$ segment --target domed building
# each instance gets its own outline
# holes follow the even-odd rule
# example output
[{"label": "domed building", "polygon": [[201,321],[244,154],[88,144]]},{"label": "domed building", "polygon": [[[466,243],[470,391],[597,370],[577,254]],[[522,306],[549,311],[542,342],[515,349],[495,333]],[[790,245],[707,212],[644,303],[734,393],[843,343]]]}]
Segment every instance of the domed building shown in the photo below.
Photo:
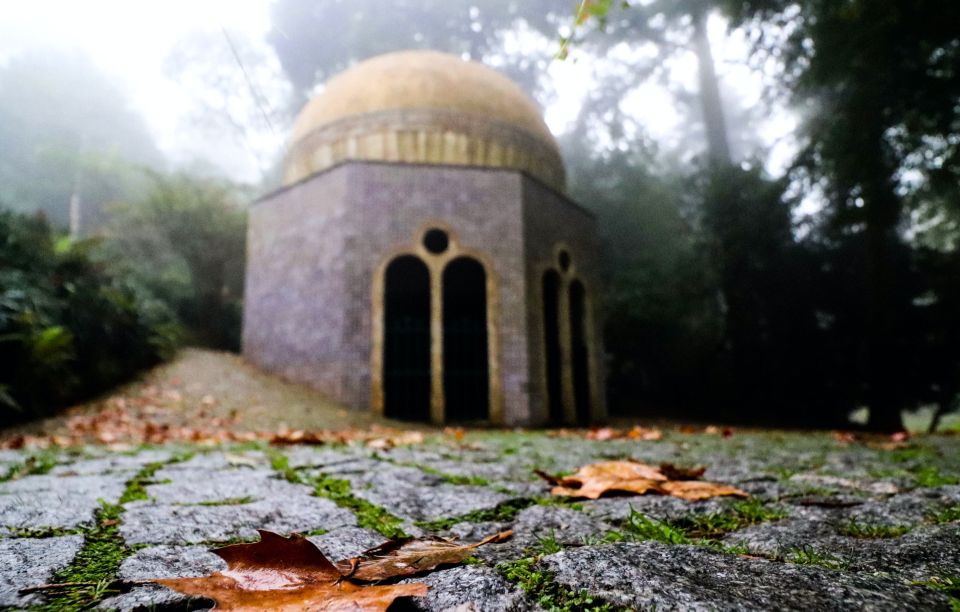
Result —
[{"label": "domed building", "polygon": [[318,389],[343,404],[399,419],[448,423],[456,422],[525,425],[594,422],[605,416],[597,289],[597,249],[594,217],[564,195],[565,171],[559,150],[537,107],[515,83],[486,66],[437,52],[407,51],[370,58],[330,80],[323,92],[306,104],[295,123],[284,167],[284,187],[257,202],[250,212],[243,342],[246,358],[263,368]]}]

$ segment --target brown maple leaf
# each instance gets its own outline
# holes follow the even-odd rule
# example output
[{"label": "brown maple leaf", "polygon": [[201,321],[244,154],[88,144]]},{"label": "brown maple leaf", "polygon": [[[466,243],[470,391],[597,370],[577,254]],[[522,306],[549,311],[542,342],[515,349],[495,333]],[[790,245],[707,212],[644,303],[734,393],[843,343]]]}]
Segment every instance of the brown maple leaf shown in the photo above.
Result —
[{"label": "brown maple leaf", "polygon": [[439,538],[431,538],[391,541],[365,552],[358,558],[349,560],[345,573],[349,578],[364,581],[379,581],[396,577],[414,575],[444,565],[456,564],[462,562],[472,554],[475,549],[486,544],[504,541],[513,535],[509,530],[488,537],[474,544],[462,545],[450,540]]},{"label": "brown maple leaf", "polygon": [[260,542],[232,545],[212,551],[227,562],[227,569],[204,577],[161,579],[152,581],[188,595],[200,596],[214,600],[218,609],[238,611],[249,610],[359,610],[384,611],[396,598],[426,595],[428,586],[421,583],[393,585],[359,585],[344,579],[340,571],[317,547],[304,537],[296,534],[288,538],[260,529]]},{"label": "brown maple leaf", "polygon": [[692,501],[696,501],[718,496],[733,496],[748,497],[748,493],[731,486],[696,480],[703,472],[698,469],[679,469],[667,464],[673,472],[673,476],[681,476],[685,479],[673,480],[661,470],[639,462],[627,460],[595,463],[581,467],[576,473],[565,477],[555,477],[536,470],[536,473],[555,486],[551,491],[552,495],[593,499],[597,499],[606,494],[627,494],[642,495],[648,493],[671,495]]}]

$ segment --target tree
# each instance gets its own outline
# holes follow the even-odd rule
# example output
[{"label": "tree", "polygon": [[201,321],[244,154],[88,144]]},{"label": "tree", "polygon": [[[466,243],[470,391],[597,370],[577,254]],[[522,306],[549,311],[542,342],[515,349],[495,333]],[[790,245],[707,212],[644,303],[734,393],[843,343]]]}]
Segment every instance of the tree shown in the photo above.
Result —
[{"label": "tree", "polygon": [[138,166],[155,166],[163,161],[142,119],[131,111],[123,93],[82,55],[46,52],[18,55],[0,68],[0,198],[18,210],[28,212],[42,210],[54,225],[65,227],[70,223],[70,200],[77,195],[82,206],[81,229],[88,234],[102,223],[102,207],[109,202],[129,197],[142,187],[142,174],[134,169]]},{"label": "tree", "polygon": [[240,195],[234,185],[209,179],[198,179],[182,174],[168,176],[153,174],[153,187],[140,201],[114,207],[109,228],[109,247],[125,261],[131,273],[172,305],[190,333],[189,341],[210,347],[238,350],[240,345],[240,325],[245,261],[246,211],[240,203]]},{"label": "tree", "polygon": [[[781,63],[783,84],[795,102],[810,110],[803,129],[807,144],[799,166],[815,180],[822,178],[827,186],[828,221],[845,240],[854,241],[862,251],[863,323],[860,352],[864,372],[865,402],[870,408],[870,427],[888,430],[901,428],[900,410],[910,407],[905,381],[910,368],[909,335],[922,330],[904,329],[900,321],[912,311],[912,282],[901,263],[909,257],[905,233],[907,207],[930,202],[928,190],[940,191],[939,184],[956,185],[960,170],[957,110],[960,97],[960,44],[954,24],[960,21],[960,5],[929,0],[853,1],[840,3],[823,0],[750,0],[730,3],[733,16],[754,28],[759,59],[773,58]],[[761,36],[771,31],[779,32],[781,36]]]}]

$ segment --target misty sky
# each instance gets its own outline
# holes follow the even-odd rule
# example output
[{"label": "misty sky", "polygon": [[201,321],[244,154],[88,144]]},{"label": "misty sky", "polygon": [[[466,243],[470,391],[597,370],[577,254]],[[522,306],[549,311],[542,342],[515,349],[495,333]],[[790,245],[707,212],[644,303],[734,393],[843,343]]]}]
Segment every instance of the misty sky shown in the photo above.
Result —
[{"label": "misty sky", "polygon": [[[251,136],[235,147],[198,134],[187,118],[202,96],[195,83],[177,82],[164,69],[165,62],[183,37],[197,32],[222,38],[221,27],[276,62],[274,53],[263,39],[269,28],[269,0],[52,0],[0,1],[0,63],[23,51],[48,47],[84,53],[128,95],[132,107],[145,118],[161,150],[177,164],[203,158],[237,180],[256,181],[265,165],[264,159],[274,158],[282,147],[284,135],[263,125],[251,126]],[[651,81],[630,97],[626,109],[665,150],[682,152],[687,143],[680,142],[677,127],[686,120],[669,88],[696,91],[696,61],[691,53],[676,58],[668,65],[669,87]],[[737,32],[728,33],[722,20],[714,19],[709,30],[728,105],[750,109],[759,106],[763,78],[745,66],[747,47]],[[566,62],[554,61],[548,71],[557,100],[546,109],[547,122],[555,133],[561,133],[575,115],[583,94],[589,87],[594,63],[574,52]],[[764,115],[751,126],[770,153],[766,166],[777,174],[791,156],[794,118],[782,109]],[[520,48],[534,43],[520,36],[513,43]],[[278,66],[272,73],[281,78]]]}]

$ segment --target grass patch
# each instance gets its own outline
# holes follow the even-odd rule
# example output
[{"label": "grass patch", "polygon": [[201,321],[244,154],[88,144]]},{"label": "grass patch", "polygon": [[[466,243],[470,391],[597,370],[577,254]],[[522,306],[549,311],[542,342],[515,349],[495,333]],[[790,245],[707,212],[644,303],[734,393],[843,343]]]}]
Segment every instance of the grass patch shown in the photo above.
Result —
[{"label": "grass patch", "polygon": [[350,483],[346,480],[333,478],[322,474],[317,476],[307,476],[290,467],[288,457],[278,452],[272,452],[270,456],[271,467],[282,474],[289,482],[311,486],[316,496],[329,499],[341,507],[351,510],[355,515],[360,527],[375,530],[386,538],[396,539],[410,537],[402,530],[402,520],[381,507],[353,495]]},{"label": "grass patch", "polygon": [[438,477],[446,483],[457,485],[489,486],[490,482],[486,479],[481,477],[449,474],[436,469],[430,466],[412,463],[395,463],[401,465],[418,469],[423,472]]},{"label": "grass patch", "polygon": [[768,507],[760,500],[756,498],[752,498],[734,503],[728,510],[689,516],[674,523],[686,532],[688,536],[695,538],[713,538],[756,524],[784,519],[788,516],[783,510]]},{"label": "grass patch", "polygon": [[937,524],[941,524],[951,522],[960,521],[960,504],[956,505],[950,506],[929,516],[930,520]]},{"label": "grass patch", "polygon": [[431,521],[422,521],[415,523],[420,527],[432,531],[436,531],[448,529],[459,523],[466,522],[476,523],[487,522],[507,522],[513,520],[520,511],[531,506],[537,505],[537,500],[526,498],[509,500],[502,503],[493,508],[474,511],[463,515]]},{"label": "grass patch", "polygon": [[166,464],[162,462],[155,462],[145,465],[127,484],[127,486],[119,502],[121,505],[133,501],[142,501],[150,499],[146,489],[147,485],[155,483],[153,477],[159,469],[160,469]]},{"label": "grass patch", "polygon": [[198,502],[194,504],[181,504],[184,505],[209,506],[219,506],[240,505],[253,502],[257,499],[252,496],[244,496],[242,497],[228,498],[220,500],[214,500]]},{"label": "grass patch", "polygon": [[833,570],[842,570],[846,568],[847,563],[836,557],[830,554],[817,551],[809,547],[805,547],[795,548],[787,552],[780,560],[800,565],[811,565]]},{"label": "grass patch", "polygon": [[960,479],[953,475],[942,473],[936,466],[930,465],[925,465],[917,468],[912,471],[912,475],[918,487],[927,487],[932,488],[947,485],[954,485],[960,483]]},{"label": "grass patch", "polygon": [[121,505],[104,503],[96,513],[94,526],[86,531],[83,546],[71,563],[63,570],[57,573],[51,582],[56,583],[82,583],[75,586],[67,587],[60,591],[49,593],[47,603],[34,609],[45,611],[78,611],[92,608],[108,595],[120,593],[111,586],[123,560],[133,552],[123,541],[118,530],[119,519],[123,511]]},{"label": "grass patch", "polygon": [[7,537],[24,538],[46,538],[70,535],[80,535],[84,533],[84,529],[76,528],[43,527],[41,528],[7,528],[9,533]]},{"label": "grass patch", "polygon": [[10,481],[30,475],[40,475],[48,473],[58,464],[60,456],[59,452],[54,450],[44,450],[29,456],[21,462],[10,466],[4,473],[0,474],[0,482]]},{"label": "grass patch", "polygon": [[[625,537],[621,540],[642,541],[657,541],[669,544],[695,544],[685,531],[666,522],[659,521],[649,518],[635,510],[631,507],[629,515],[622,526]],[[613,534],[610,541],[618,541]]]},{"label": "grass patch", "polygon": [[949,602],[952,612],[960,612],[960,576],[943,576],[939,577],[933,577],[927,580],[913,582],[914,585],[923,586],[943,592],[950,598]]},{"label": "grass patch", "polygon": [[838,527],[838,533],[846,536],[865,539],[883,539],[900,537],[913,529],[909,526],[901,525],[888,525],[876,523],[860,522],[852,520]]},{"label": "grass patch", "polygon": [[536,559],[529,558],[500,564],[495,567],[506,579],[515,584],[532,597],[542,609],[558,612],[586,611],[597,612],[610,612],[624,610],[591,595],[585,590],[577,591],[556,582],[552,573],[536,569]]}]

